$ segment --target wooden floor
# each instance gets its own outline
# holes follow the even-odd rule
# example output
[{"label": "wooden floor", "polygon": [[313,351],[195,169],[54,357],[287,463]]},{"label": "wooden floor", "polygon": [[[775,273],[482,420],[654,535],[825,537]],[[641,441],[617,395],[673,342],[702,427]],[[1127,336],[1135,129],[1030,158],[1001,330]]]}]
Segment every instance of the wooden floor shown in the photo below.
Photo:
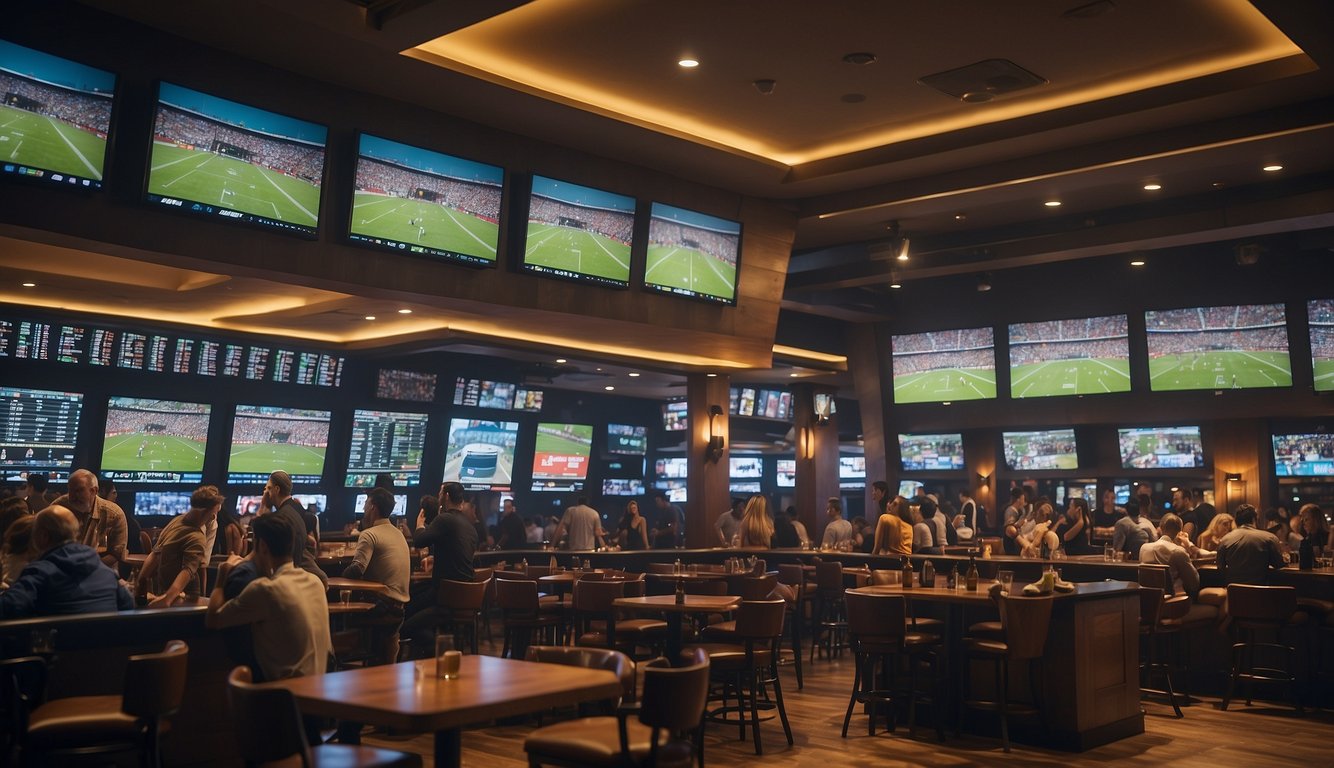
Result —
[{"label": "wooden floor", "polygon": [[[736,730],[711,724],[706,731],[706,763],[709,767],[762,765],[769,766],[1046,766],[1102,768],[1113,762],[1118,766],[1228,768],[1232,766],[1311,768],[1334,765],[1334,712],[1309,710],[1300,718],[1288,706],[1234,703],[1226,713],[1217,709],[1217,699],[1207,697],[1185,710],[1185,719],[1175,720],[1168,705],[1146,700],[1145,733],[1088,752],[1075,754],[1015,745],[1011,754],[1003,754],[999,741],[966,735],[956,740],[949,732],[943,744],[936,741],[934,731],[919,727],[916,740],[909,739],[904,724],[893,735],[882,730],[873,737],[866,735],[866,717],[854,713],[847,740],[839,736],[854,671],[849,656],[805,666],[805,690],[797,692],[792,667],[782,668],[785,698],[796,744],[788,748],[777,720],[762,725],[764,756],[756,757],[751,741],[739,742]],[[523,725],[485,726],[463,732],[463,764],[480,768],[519,768],[527,764],[522,742],[535,726],[532,722]],[[432,736],[399,736],[376,733],[365,736],[366,743],[419,753],[431,767]]]}]

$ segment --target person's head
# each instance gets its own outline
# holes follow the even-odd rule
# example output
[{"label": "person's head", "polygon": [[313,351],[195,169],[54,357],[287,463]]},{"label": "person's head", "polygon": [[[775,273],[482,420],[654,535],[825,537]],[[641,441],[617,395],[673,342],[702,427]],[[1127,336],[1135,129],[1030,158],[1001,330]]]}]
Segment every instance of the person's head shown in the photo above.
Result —
[{"label": "person's head", "polygon": [[826,513],[830,520],[834,520],[841,519],[843,515],[841,501],[838,497],[830,497],[827,501],[827,506]]},{"label": "person's head", "polygon": [[909,514],[908,517],[908,521],[914,525],[924,522],[924,518],[922,512],[922,508],[920,504],[910,500],[907,506]]},{"label": "person's head", "polygon": [[787,518],[794,521],[798,519],[798,514],[797,510],[795,506],[790,506],[784,511]]},{"label": "person's head", "polygon": [[263,495],[267,506],[275,508],[292,496],[293,484],[290,476],[286,471],[278,470],[271,474],[264,488]]},{"label": "person's head", "polygon": [[44,509],[35,516],[32,535],[33,550],[38,553],[44,553],[58,546],[74,541],[78,534],[79,524],[72,511],[61,505],[53,505]]},{"label": "person's head", "polygon": [[379,487],[372,489],[367,496],[367,500],[363,508],[363,521],[369,525],[381,519],[388,519],[392,516],[395,504],[394,496],[390,491]]},{"label": "person's head", "polygon": [[851,521],[854,531],[859,532],[863,531],[867,527],[868,523],[864,517],[855,517]]},{"label": "person's head", "polygon": [[743,515],[742,526],[745,531],[744,540],[751,545],[768,546],[774,530],[773,524],[769,517],[768,502],[764,495],[757,494],[752,496],[747,500]]},{"label": "person's head", "polygon": [[1322,509],[1316,503],[1308,503],[1300,507],[1298,514],[1302,522],[1303,529],[1308,536],[1328,529],[1328,524]]},{"label": "person's head", "polygon": [[464,498],[464,489],[461,483],[453,481],[442,483],[439,492],[439,504],[440,508],[445,510],[452,509],[462,509]]},{"label": "person's head", "polygon": [[1234,515],[1237,527],[1250,525],[1255,526],[1258,516],[1255,507],[1249,504],[1242,504],[1236,508]]},{"label": "person's head", "polygon": [[1047,522],[1051,520],[1053,510],[1053,506],[1049,503],[1045,501],[1037,505],[1035,512],[1035,520],[1039,523]]},{"label": "person's head", "polygon": [[431,495],[423,495],[419,501],[419,510],[423,516],[424,522],[427,526],[433,521],[438,514],[440,506],[438,497]]},{"label": "person's head", "polygon": [[373,483],[373,488],[380,488],[386,490],[392,495],[394,490],[394,479],[391,473],[382,472],[375,475]]},{"label": "person's head", "polygon": [[82,514],[89,514],[95,508],[99,490],[98,477],[90,471],[85,469],[79,469],[72,473],[69,480],[67,496],[70,510]]},{"label": "person's head", "polygon": [[43,494],[47,491],[49,484],[49,477],[46,473],[36,472],[31,472],[26,477],[26,483],[29,489],[29,493],[37,495]]},{"label": "person's head", "polygon": [[254,535],[256,559],[265,570],[271,571],[291,559],[294,541],[297,533],[285,517],[278,515],[263,515],[256,518],[251,524],[251,529]]},{"label": "person's head", "polygon": [[26,500],[21,497],[9,497],[0,502],[0,541],[3,541],[4,533],[13,522],[29,515],[29,509]]},{"label": "person's head", "polygon": [[969,489],[964,489],[959,491],[957,495],[959,503],[962,505],[972,498]]},{"label": "person's head", "polygon": [[506,498],[503,503],[503,512],[504,516],[508,516],[516,512],[516,508],[512,498]]},{"label": "person's head", "polygon": [[1168,513],[1164,515],[1159,524],[1159,528],[1162,535],[1175,539],[1183,529],[1183,523],[1180,517],[1172,513]]},{"label": "person's head", "polygon": [[632,500],[627,503],[625,508],[627,516],[634,517],[639,514],[639,507],[637,502]]},{"label": "person's head", "polygon": [[1215,542],[1231,531],[1235,528],[1235,521],[1232,515],[1225,513],[1217,513],[1211,521],[1206,531]]},{"label": "person's head", "polygon": [[1015,486],[1010,489],[1010,502],[1012,506],[1018,506],[1026,504],[1026,494],[1024,488],[1021,486]]},{"label": "person's head", "polygon": [[1067,515],[1073,520],[1083,519],[1087,517],[1089,512],[1087,501],[1082,498],[1072,498],[1067,505]]},{"label": "person's head", "polygon": [[670,504],[667,494],[662,492],[659,492],[654,495],[655,506],[660,510],[664,510],[668,508]]},{"label": "person's head", "polygon": [[919,499],[919,506],[921,517],[925,520],[931,520],[937,515],[938,505],[935,499],[929,495]]},{"label": "person's head", "polygon": [[115,503],[118,496],[117,488],[113,480],[107,479],[101,479],[99,485],[100,490],[99,494],[102,499],[110,502]]},{"label": "person's head", "polygon": [[4,552],[11,555],[32,554],[32,538],[35,516],[26,514],[12,522],[5,532],[3,542]]},{"label": "person's head", "polygon": [[896,515],[902,520],[910,524],[914,523],[911,516],[911,505],[908,499],[901,495],[896,495],[890,503],[888,509],[890,513]]},{"label": "person's head", "polygon": [[746,504],[746,500],[741,498],[733,498],[730,511],[732,516],[736,519],[741,519],[744,514],[744,509]]},{"label": "person's head", "polygon": [[873,500],[882,505],[889,496],[889,487],[887,482],[883,481],[874,481],[872,484],[872,494]]},{"label": "person's head", "polygon": [[1102,504],[1105,508],[1111,509],[1115,504],[1115,492],[1113,488],[1109,487],[1103,489],[1101,496]]},{"label": "person's head", "polygon": [[194,515],[201,527],[216,519],[223,503],[224,498],[215,485],[205,485],[196,489],[191,495],[190,514]]},{"label": "person's head", "polygon": [[1286,522],[1277,508],[1271,507],[1264,511],[1263,516],[1263,522],[1267,528],[1280,527]]}]

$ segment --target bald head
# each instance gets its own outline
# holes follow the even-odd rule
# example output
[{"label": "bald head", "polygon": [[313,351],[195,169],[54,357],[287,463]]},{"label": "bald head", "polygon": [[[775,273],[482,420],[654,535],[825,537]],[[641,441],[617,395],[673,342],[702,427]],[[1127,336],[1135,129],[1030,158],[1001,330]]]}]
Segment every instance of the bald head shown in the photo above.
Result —
[{"label": "bald head", "polygon": [[36,550],[43,553],[51,549],[74,540],[77,536],[79,527],[77,519],[71,510],[61,505],[53,505],[42,510],[36,515],[33,526],[33,540]]},{"label": "bald head", "polygon": [[86,469],[80,469],[73,472],[70,476],[67,495],[70,507],[74,511],[80,514],[87,515],[94,509],[98,495],[99,484],[97,475]]}]

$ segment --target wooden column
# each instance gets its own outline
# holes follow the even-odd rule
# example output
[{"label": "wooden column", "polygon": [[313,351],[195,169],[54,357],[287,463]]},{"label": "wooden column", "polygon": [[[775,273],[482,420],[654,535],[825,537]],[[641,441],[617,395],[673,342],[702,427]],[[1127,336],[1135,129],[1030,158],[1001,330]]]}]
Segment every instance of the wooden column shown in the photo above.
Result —
[{"label": "wooden column", "polygon": [[[1272,462],[1268,460],[1269,442],[1267,423],[1258,419],[1240,419],[1216,423],[1212,428],[1215,504],[1217,511],[1232,514],[1241,503],[1248,503],[1262,511],[1262,496],[1267,496],[1273,486]],[[1239,484],[1226,480],[1229,474],[1240,475],[1241,482],[1245,484],[1244,493]]]},{"label": "wooden column", "polygon": [[836,390],[830,387],[810,384],[793,386],[794,425],[796,456],[796,482],[794,498],[800,519],[813,539],[819,541],[822,535],[826,499],[839,495],[839,453],[837,415],[830,414],[827,421],[821,423],[815,411],[814,403],[816,394],[824,394],[832,398]]},{"label": "wooden column", "polygon": [[[867,487],[876,480],[890,481],[891,493],[896,486],[888,476],[886,459],[887,451],[886,437],[887,409],[892,382],[884,358],[889,355],[888,344],[881,350],[880,335],[873,324],[860,324],[851,326],[849,334],[849,365],[860,410],[867,483]],[[865,508],[862,514],[870,521],[876,521],[881,510],[877,510],[868,489],[865,494]],[[846,516],[853,517],[855,512],[849,509]]]},{"label": "wooden column", "polygon": [[[721,374],[711,378],[705,374],[689,374],[687,378],[687,403],[690,421],[687,445],[688,468],[685,531],[685,545],[690,548],[708,547],[713,545],[712,526],[717,517],[730,508],[729,475],[730,436],[729,429],[729,377]],[[722,454],[715,459],[709,455],[710,436],[721,436],[723,440]],[[721,411],[718,415],[710,415],[713,407]]]}]

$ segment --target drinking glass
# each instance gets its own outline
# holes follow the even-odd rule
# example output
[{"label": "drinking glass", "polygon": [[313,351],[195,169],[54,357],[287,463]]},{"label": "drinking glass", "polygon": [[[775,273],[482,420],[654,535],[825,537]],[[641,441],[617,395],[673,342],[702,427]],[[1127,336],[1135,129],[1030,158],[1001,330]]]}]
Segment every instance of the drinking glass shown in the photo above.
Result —
[{"label": "drinking glass", "polygon": [[348,589],[344,589],[339,591],[339,598],[340,602],[345,608],[350,605],[352,594],[352,590]]},{"label": "drinking glass", "polygon": [[442,679],[455,679],[459,677],[461,662],[461,652],[455,648],[454,637],[449,633],[440,633],[436,635],[435,644],[436,676]]},{"label": "drinking glass", "polygon": [[1001,584],[1002,590],[1006,595],[1010,594],[1011,589],[1014,577],[1014,572],[1010,570],[999,570],[997,574],[997,581]]},{"label": "drinking glass", "polygon": [[1106,544],[1103,549],[1104,561],[1111,562],[1114,560],[1115,550],[1111,544]]}]

